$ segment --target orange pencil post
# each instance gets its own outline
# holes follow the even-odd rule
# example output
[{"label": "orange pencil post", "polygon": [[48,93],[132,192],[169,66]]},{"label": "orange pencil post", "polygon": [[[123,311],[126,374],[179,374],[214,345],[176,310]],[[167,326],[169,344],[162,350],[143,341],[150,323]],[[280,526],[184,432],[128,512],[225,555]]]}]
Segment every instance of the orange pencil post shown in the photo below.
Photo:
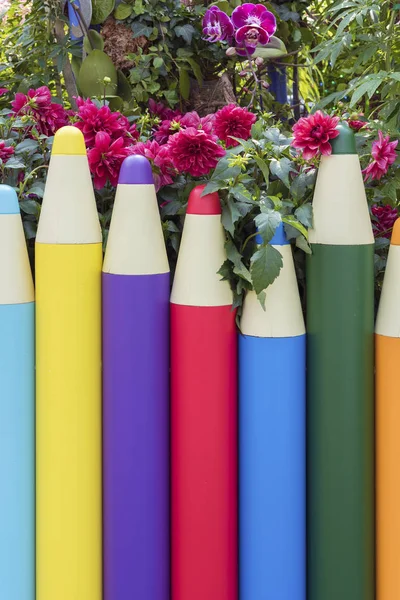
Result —
[{"label": "orange pencil post", "polygon": [[394,600],[400,598],[400,471],[399,467],[400,449],[400,385],[398,377],[398,371],[400,363],[400,219],[396,220],[393,231],[376,325],[376,402],[377,508],[377,600]]}]

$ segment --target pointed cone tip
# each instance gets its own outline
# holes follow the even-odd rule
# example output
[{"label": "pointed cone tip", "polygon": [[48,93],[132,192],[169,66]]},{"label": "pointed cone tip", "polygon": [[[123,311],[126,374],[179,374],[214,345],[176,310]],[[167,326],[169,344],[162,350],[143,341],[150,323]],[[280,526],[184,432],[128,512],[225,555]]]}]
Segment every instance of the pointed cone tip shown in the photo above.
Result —
[{"label": "pointed cone tip", "polygon": [[391,241],[391,245],[394,245],[399,246],[400,244],[400,218],[397,218],[397,219],[394,224],[392,232]]},{"label": "pointed cone tip", "polygon": [[16,193],[14,189],[9,186],[4,184],[0,184],[0,215],[13,214],[19,214],[20,212],[18,198]]},{"label": "pointed cone tip", "polygon": [[221,214],[221,206],[219,196],[217,192],[215,192],[201,196],[206,186],[206,184],[197,186],[193,189],[189,196],[187,211],[187,214],[202,215],[217,215]]},{"label": "pointed cone tip", "polygon": [[141,155],[132,155],[125,158],[122,164],[118,182],[119,184],[138,185],[154,184],[153,175],[151,165],[148,159]]},{"label": "pointed cone tip", "polygon": [[71,126],[64,126],[57,131],[55,135],[52,150],[52,155],[86,155],[86,148],[83,134],[77,127]]},{"label": "pointed cone tip", "polygon": [[355,138],[355,135],[353,131],[346,122],[340,122],[336,128],[337,131],[339,131],[339,135],[331,141],[333,155],[353,154],[357,154]]}]

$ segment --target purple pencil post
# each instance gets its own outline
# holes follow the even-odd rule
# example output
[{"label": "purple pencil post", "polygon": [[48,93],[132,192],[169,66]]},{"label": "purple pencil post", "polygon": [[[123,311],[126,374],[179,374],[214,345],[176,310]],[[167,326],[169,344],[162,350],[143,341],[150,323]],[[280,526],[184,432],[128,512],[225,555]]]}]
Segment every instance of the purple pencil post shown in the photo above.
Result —
[{"label": "purple pencil post", "polygon": [[143,156],[129,156],[122,165],[109,234],[103,270],[103,414],[104,516],[104,600],[169,600],[169,291],[169,269],[150,164]]}]

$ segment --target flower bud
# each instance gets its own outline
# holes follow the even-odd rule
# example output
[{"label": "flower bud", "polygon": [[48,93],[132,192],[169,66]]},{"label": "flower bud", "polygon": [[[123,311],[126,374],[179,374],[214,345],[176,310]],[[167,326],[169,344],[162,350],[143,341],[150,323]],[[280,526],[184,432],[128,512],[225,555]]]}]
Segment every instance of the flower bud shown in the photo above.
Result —
[{"label": "flower bud", "polygon": [[111,78],[107,76],[106,75],[103,79],[103,83],[106,85],[111,83]]}]

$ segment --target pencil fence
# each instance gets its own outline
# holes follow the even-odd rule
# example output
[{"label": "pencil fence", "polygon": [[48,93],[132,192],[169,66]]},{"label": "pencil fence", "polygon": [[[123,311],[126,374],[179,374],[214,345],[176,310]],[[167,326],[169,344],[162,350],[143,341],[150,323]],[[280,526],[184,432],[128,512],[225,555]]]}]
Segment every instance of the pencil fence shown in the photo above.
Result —
[{"label": "pencil fence", "polygon": [[[4,486],[0,498],[0,598],[14,600],[56,600],[238,600],[366,600],[375,598],[373,234],[353,134],[342,125],[331,156],[322,159],[315,190],[313,227],[308,234],[312,250],[307,267],[307,340],[290,245],[281,224],[270,243],[282,254],[283,266],[278,279],[266,290],[264,311],[253,291],[246,296],[238,336],[230,286],[216,274],[225,259],[220,203],[217,193],[202,196],[204,185],[194,189],[190,196],[171,296],[169,269],[150,165],[143,156],[129,156],[122,165],[103,266],[101,234],[82,133],[74,127],[60,128],[55,137],[36,243],[36,304],[16,192],[0,185],[0,476]],[[400,598],[400,474],[398,467],[400,415],[396,376],[400,353],[400,219],[394,228],[376,327],[377,580],[378,600]],[[35,423],[35,363],[36,367],[36,428]]]}]

